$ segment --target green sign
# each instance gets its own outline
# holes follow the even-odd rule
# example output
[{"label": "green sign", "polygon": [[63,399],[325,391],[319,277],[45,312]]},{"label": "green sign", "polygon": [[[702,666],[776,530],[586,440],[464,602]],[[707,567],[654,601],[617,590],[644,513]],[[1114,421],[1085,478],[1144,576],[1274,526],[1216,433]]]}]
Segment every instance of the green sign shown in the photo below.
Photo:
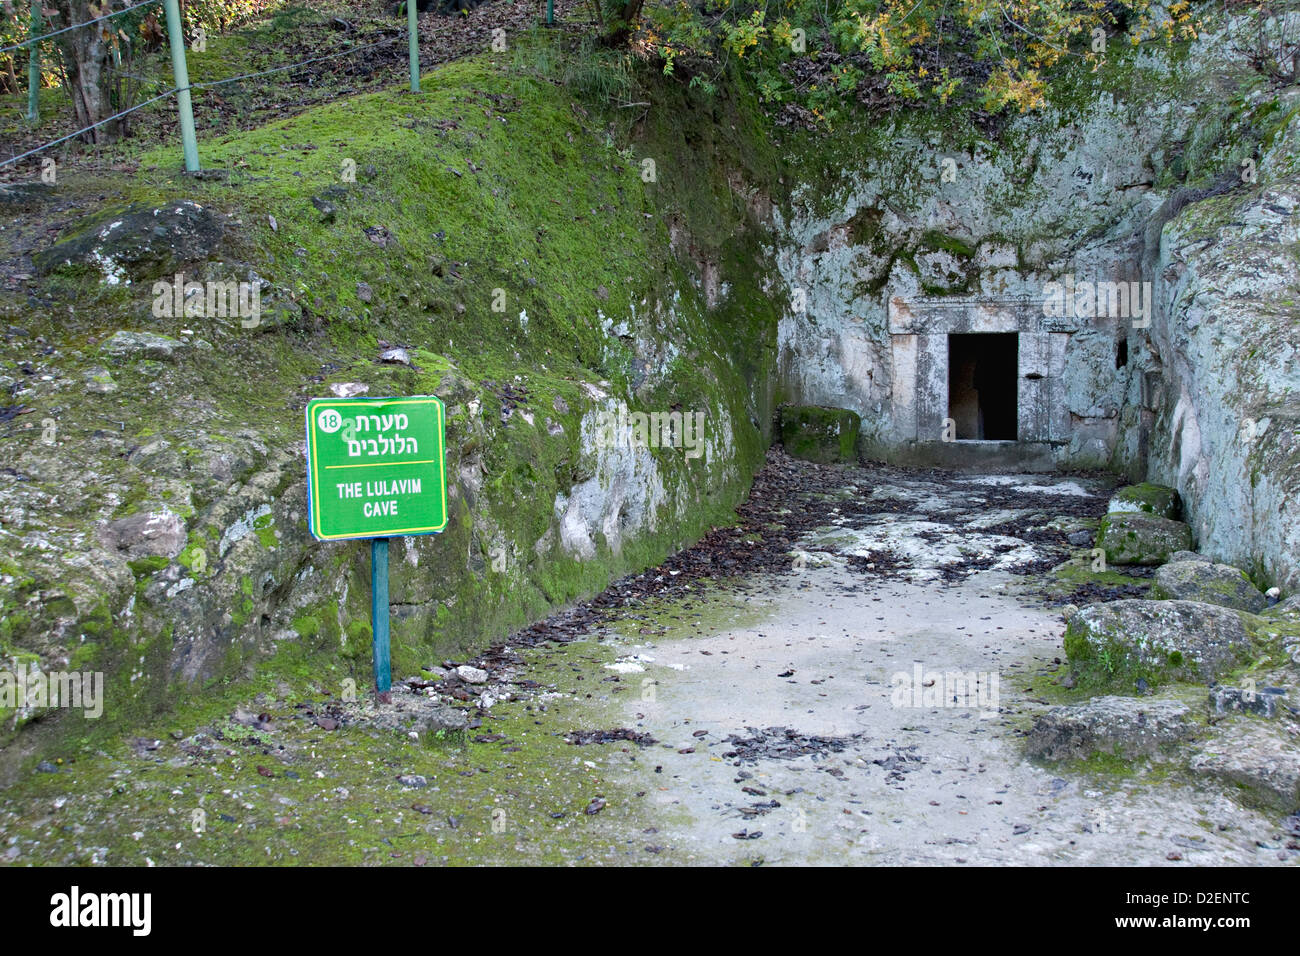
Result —
[{"label": "green sign", "polygon": [[318,540],[373,538],[441,532],[447,525],[445,462],[445,408],[440,399],[430,396],[382,398],[312,399],[306,409],[310,533]]}]

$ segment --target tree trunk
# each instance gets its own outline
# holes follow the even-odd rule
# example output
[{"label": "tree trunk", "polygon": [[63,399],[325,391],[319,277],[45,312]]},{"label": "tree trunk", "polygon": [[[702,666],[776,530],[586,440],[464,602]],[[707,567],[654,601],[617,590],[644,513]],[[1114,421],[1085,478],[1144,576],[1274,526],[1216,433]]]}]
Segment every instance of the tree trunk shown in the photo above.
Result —
[{"label": "tree trunk", "polygon": [[615,2],[610,4],[614,14],[606,21],[607,28],[602,41],[608,46],[613,47],[625,46],[630,39],[639,17],[644,0],[625,0],[621,3]]},{"label": "tree trunk", "polygon": [[[78,127],[88,127],[103,120],[115,112],[112,100],[113,76],[110,66],[114,48],[113,35],[116,25],[110,20],[62,33],[55,39],[62,56],[64,69]],[[53,28],[61,28],[91,20],[103,14],[92,10],[91,0],[54,0],[53,7],[59,12]],[[110,142],[122,134],[122,121],[116,120],[90,129],[81,137],[88,142],[98,144]]]}]

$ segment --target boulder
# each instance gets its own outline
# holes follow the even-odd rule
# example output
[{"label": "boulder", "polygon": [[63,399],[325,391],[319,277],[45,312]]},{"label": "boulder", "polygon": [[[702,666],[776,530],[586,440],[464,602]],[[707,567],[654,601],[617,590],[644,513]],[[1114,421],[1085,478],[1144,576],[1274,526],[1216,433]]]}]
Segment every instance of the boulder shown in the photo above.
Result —
[{"label": "boulder", "polygon": [[1285,813],[1294,812],[1300,804],[1300,749],[1280,724],[1238,718],[1220,722],[1216,736],[1190,757],[1189,766],[1193,774],[1206,776],[1231,786],[1235,796],[1255,805]]},{"label": "boulder", "polygon": [[1174,520],[1142,512],[1113,512],[1107,514],[1100,524],[1095,545],[1103,550],[1109,563],[1119,565],[1155,565],[1165,563],[1171,553],[1181,550],[1189,550],[1192,546],[1192,532],[1188,525]]},{"label": "boulder", "polygon": [[1188,738],[1192,732],[1188,707],[1176,701],[1113,696],[1095,697],[1080,705],[1055,707],[1038,718],[1031,731],[1027,743],[1029,756],[1050,761],[1085,758],[1097,753],[1131,759],[1156,755],[1163,748]]},{"label": "boulder", "polygon": [[170,276],[184,266],[209,260],[224,236],[228,220],[221,214],[192,200],[179,200],[160,207],[136,205],[109,217],[103,222],[34,255],[33,262],[41,276],[74,266],[91,267],[110,285]]},{"label": "boulder", "polygon": [[1107,511],[1114,513],[1143,513],[1171,519],[1179,517],[1181,503],[1177,491],[1171,487],[1146,482],[1141,484],[1126,486],[1117,490],[1111,497]]},{"label": "boulder", "polygon": [[1267,718],[1273,718],[1286,713],[1286,704],[1285,689],[1280,687],[1259,687],[1249,686],[1243,687],[1219,684],[1210,688],[1209,699],[1211,709],[1214,714],[1245,713]]},{"label": "boulder", "polygon": [[8,183],[0,184],[0,208],[12,212],[39,207],[55,197],[55,187],[45,182],[28,182]]},{"label": "boulder", "polygon": [[1145,600],[1129,599],[1091,605],[1072,615],[1066,627],[1064,645],[1072,666],[1085,684],[1131,689],[1141,680],[1152,686],[1166,681],[1179,680],[1207,683],[1251,659],[1254,645],[1246,624],[1248,618],[1262,624],[1257,618],[1219,605],[1183,600]]},{"label": "boulder", "polygon": [[1158,599],[1175,599],[1204,602],[1259,614],[1267,605],[1267,599],[1239,569],[1227,565],[1203,561],[1177,561],[1165,564],[1157,570],[1151,596]]},{"label": "boulder", "polygon": [[1283,600],[1279,603],[1265,610],[1262,615],[1266,617],[1276,617],[1292,621],[1300,622],[1300,592]]},{"label": "boulder", "polygon": [[781,437],[786,453],[794,457],[821,463],[850,462],[856,460],[856,445],[861,423],[860,416],[851,410],[818,406],[788,406],[781,411]]}]

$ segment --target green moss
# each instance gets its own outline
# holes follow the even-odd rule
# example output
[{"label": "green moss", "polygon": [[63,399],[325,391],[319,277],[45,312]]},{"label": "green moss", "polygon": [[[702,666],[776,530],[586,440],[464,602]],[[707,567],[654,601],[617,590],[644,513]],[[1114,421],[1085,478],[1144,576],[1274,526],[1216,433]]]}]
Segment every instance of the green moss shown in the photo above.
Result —
[{"label": "green moss", "polygon": [[150,556],[145,558],[135,559],[128,562],[129,567],[134,575],[138,578],[146,577],[169,566],[170,560],[163,556]]},{"label": "green moss", "polygon": [[790,406],[781,411],[781,436],[786,452],[792,456],[818,462],[851,461],[856,460],[856,444],[860,429],[860,417],[852,410],[812,406]]},{"label": "green moss", "polygon": [[293,627],[300,637],[307,639],[315,638],[321,631],[321,625],[319,620],[315,617],[309,615],[305,615],[297,618],[293,621]]},{"label": "green moss", "polygon": [[[675,864],[688,862],[688,851],[668,845],[658,856],[623,840],[655,822],[645,797],[627,781],[642,756],[636,747],[572,746],[564,734],[578,726],[615,726],[620,683],[600,683],[613,651],[591,643],[525,651],[527,673],[549,693],[543,708],[531,696],[494,705],[492,730],[505,738],[481,743],[474,732],[428,735],[417,748],[403,735],[355,722],[327,732],[314,721],[298,719],[294,702],[337,705],[346,672],[288,648],[240,688],[216,687],[210,695],[187,702],[164,720],[143,724],[141,737],[160,740],[155,760],[140,760],[125,739],[100,740],[100,753],[58,759],[67,772],[31,775],[0,795],[7,835],[26,857],[61,863],[90,863],[92,852],[117,865],[271,864],[407,865],[627,863]],[[395,779],[404,774],[421,774],[429,786],[409,789]],[[270,718],[258,727],[234,718],[236,709]],[[608,802],[601,814],[582,812],[597,794]],[[61,796],[60,815],[52,818],[48,806]],[[196,833],[194,810],[204,811]]]},{"label": "green moss", "polygon": [[951,236],[935,230],[929,230],[922,234],[920,241],[921,247],[928,250],[937,251],[942,250],[964,258],[972,258],[976,253],[976,247],[968,242],[957,237]]},{"label": "green moss", "polygon": [[253,529],[263,547],[274,548],[278,543],[278,535],[274,528],[274,516],[269,512],[257,517],[253,523]]}]

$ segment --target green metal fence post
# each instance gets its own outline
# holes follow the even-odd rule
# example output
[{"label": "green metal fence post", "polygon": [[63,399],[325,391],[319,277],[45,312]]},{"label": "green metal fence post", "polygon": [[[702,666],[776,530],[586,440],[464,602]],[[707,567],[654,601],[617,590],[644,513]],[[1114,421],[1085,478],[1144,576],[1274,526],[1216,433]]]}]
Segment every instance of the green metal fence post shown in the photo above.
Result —
[{"label": "green metal fence post", "polygon": [[372,639],[373,661],[376,691],[381,701],[388,702],[391,685],[388,579],[388,538],[376,538],[371,540],[372,564]]},{"label": "green metal fence post", "polygon": [[546,21],[548,25],[554,25],[554,0],[547,0],[547,19]]},{"label": "green metal fence post", "polygon": [[[39,41],[34,39],[29,48],[29,89],[27,115],[28,121],[34,123],[39,122],[39,89],[41,81],[41,73],[39,47]],[[42,27],[42,0],[31,0],[30,36],[34,38],[39,35]]]},{"label": "green metal fence post", "polygon": [[408,34],[410,69],[410,77],[411,93],[420,93],[420,72],[418,40],[418,12],[415,0],[407,0]]},{"label": "green metal fence post", "polygon": [[191,172],[200,171],[185,48],[185,40],[179,8],[178,0],[164,0],[174,77],[177,90],[177,101],[186,171]]}]

